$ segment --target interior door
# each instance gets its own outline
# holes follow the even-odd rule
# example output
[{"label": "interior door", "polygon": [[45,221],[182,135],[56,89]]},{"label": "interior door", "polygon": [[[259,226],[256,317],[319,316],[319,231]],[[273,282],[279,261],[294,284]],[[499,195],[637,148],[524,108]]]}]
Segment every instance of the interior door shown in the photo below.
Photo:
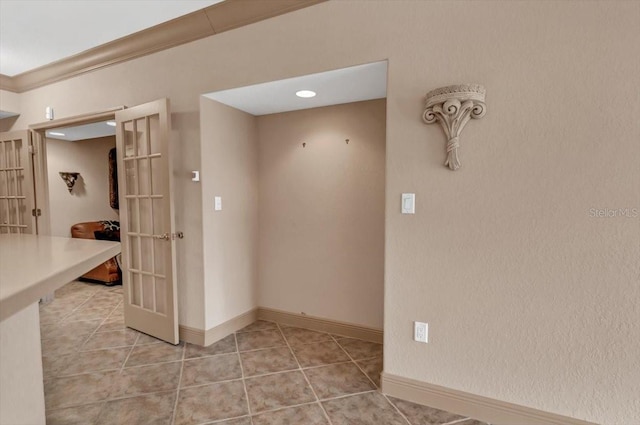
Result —
[{"label": "interior door", "polygon": [[36,233],[35,217],[34,202],[34,193],[32,165],[29,149],[29,131],[0,132],[0,233]]},{"label": "interior door", "polygon": [[174,344],[178,343],[177,293],[175,251],[176,238],[173,205],[171,201],[172,187],[172,168],[169,156],[170,115],[168,99],[163,99],[116,112],[117,130],[116,134],[122,251],[122,261],[125,325]]}]

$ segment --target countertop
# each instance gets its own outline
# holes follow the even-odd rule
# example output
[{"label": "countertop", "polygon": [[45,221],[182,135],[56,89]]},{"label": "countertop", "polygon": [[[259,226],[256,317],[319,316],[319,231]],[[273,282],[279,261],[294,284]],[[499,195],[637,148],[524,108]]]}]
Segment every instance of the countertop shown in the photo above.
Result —
[{"label": "countertop", "polygon": [[110,258],[120,253],[120,243],[116,242],[20,234],[0,234],[0,321],[10,316],[85,273]]}]

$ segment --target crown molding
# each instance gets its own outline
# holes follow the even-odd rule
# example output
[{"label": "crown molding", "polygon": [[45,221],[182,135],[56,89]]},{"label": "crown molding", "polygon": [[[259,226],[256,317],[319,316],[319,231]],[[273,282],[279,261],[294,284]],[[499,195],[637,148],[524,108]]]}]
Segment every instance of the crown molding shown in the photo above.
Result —
[{"label": "crown molding", "polygon": [[13,78],[5,75],[4,74],[0,74],[0,89],[12,92],[18,92],[18,91],[15,85]]},{"label": "crown molding", "polygon": [[227,0],[158,25],[43,66],[11,77],[0,74],[0,89],[19,93],[66,79],[173,47],[300,9],[328,0]]}]

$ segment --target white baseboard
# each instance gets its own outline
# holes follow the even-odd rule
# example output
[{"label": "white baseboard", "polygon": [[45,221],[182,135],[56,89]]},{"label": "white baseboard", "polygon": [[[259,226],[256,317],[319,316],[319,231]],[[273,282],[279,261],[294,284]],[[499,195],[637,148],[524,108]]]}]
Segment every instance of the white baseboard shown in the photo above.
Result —
[{"label": "white baseboard", "polygon": [[207,346],[216,342],[234,332],[252,323],[257,320],[257,309],[252,309],[229,320],[215,327],[206,330],[197,329],[181,325],[179,327],[179,336],[180,340],[193,344],[201,346]]},{"label": "white baseboard", "polygon": [[382,387],[382,392],[390,396],[471,417],[496,425],[597,425],[593,423],[506,402],[443,387],[390,374],[383,372],[381,377]]},{"label": "white baseboard", "polygon": [[317,317],[262,307],[258,307],[257,312],[257,319],[272,321],[282,324],[335,334],[364,340],[379,343],[383,343],[383,331],[378,329]]},{"label": "white baseboard", "polygon": [[221,324],[207,330],[204,336],[204,345],[206,346],[210,345],[256,321],[257,319],[257,309],[254,308],[231,319]]},{"label": "white baseboard", "polygon": [[379,329],[300,314],[267,308],[259,307],[248,311],[206,331],[185,326],[179,326],[179,336],[182,341],[202,346],[208,346],[232,333],[237,331],[259,319],[276,322],[282,324],[335,334],[378,343],[383,343],[383,331]]},{"label": "white baseboard", "polygon": [[205,338],[205,330],[197,329],[186,326],[180,325],[179,328],[179,339],[182,341],[200,346],[204,346]]}]

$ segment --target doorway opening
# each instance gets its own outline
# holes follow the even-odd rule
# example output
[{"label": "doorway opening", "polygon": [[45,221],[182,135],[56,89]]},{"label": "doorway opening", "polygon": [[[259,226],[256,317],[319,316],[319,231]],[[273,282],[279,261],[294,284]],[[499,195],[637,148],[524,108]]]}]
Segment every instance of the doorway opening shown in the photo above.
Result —
[{"label": "doorway opening", "polygon": [[[52,234],[52,221],[50,199],[50,179],[58,172],[75,172],[71,170],[49,170],[48,161],[49,157],[47,149],[48,141],[56,145],[54,150],[57,155],[60,150],[56,148],[65,146],[60,144],[61,140],[70,143],[84,139],[90,139],[92,135],[100,134],[106,136],[112,135],[111,126],[99,123],[113,122],[116,111],[125,109],[123,107],[118,107],[109,110],[49,121],[29,126],[30,143],[32,155],[34,196],[33,201],[35,209],[36,229],[34,233],[50,236],[62,236],[62,234]],[[83,181],[82,177],[76,193],[80,195]],[[56,221],[56,233],[62,233]],[[54,164],[59,166],[61,159]],[[52,183],[59,183],[54,179]],[[59,176],[57,180],[63,180]]]},{"label": "doorway opening", "polygon": [[[387,62],[383,61],[266,83],[205,94],[201,99],[202,175],[204,250],[205,262],[216,266],[205,268],[207,329],[225,320],[218,312],[231,300],[238,305],[256,285],[258,318],[290,319],[290,324],[311,318],[357,329],[369,338],[382,340],[383,322],[386,112]],[[225,250],[224,259],[217,263],[220,251]],[[247,267],[253,258],[255,266]],[[248,270],[244,276],[238,270]]]},{"label": "doorway opening", "polygon": [[[118,194],[115,120],[106,120],[94,123],[53,128],[45,131],[50,225],[51,236],[87,239],[109,240],[120,242],[120,218]],[[121,269],[116,257],[101,264],[84,274],[81,279],[95,282],[110,286],[121,283]]]}]

